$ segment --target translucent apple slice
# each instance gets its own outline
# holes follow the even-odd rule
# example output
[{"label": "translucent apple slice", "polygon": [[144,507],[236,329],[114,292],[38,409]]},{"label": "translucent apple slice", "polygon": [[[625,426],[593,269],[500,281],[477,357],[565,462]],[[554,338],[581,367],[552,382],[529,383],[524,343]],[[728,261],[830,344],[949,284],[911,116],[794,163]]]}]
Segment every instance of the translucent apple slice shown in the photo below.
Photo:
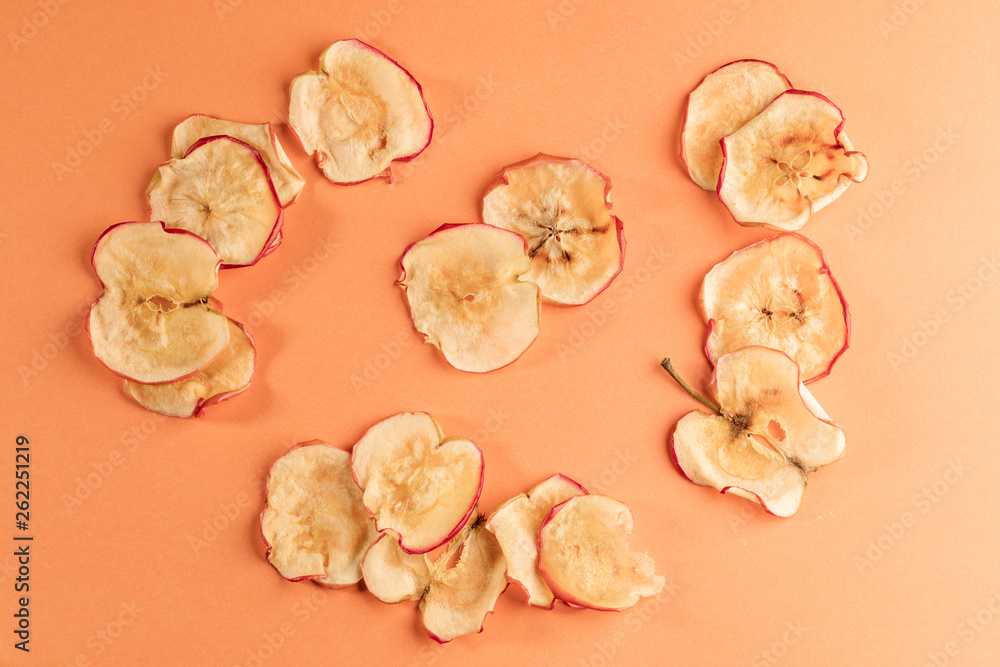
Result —
[{"label": "translucent apple slice", "polygon": [[208,298],[218,285],[219,258],[208,243],[194,234],[183,230],[168,230],[159,222],[130,222],[112,226],[100,236],[92,254],[92,266],[104,289],[102,296],[91,307],[87,327],[95,355],[114,373],[133,381],[152,384],[176,381],[195,374],[207,366],[226,346],[229,340],[228,319],[208,305]]},{"label": "translucent apple slice", "polygon": [[721,355],[752,345],[762,345],[783,351],[799,364],[803,381],[807,383],[828,375],[833,365],[849,345],[849,311],[839,286],[833,277],[820,247],[794,232],[774,236],[737,251],[714,267],[705,277],[700,294],[701,307],[709,328],[705,348],[706,354],[713,364]]},{"label": "translucent apple slice", "polygon": [[714,370],[711,391],[717,403],[700,396],[679,378],[668,360],[663,361],[664,368],[689,392],[714,411],[712,416],[696,410],[680,420],[671,438],[671,453],[681,471],[691,481],[758,502],[770,513],[784,517],[793,515],[800,506],[807,481],[806,473],[842,458],[845,445],[844,433],[822,410],[799,379],[799,366],[782,351],[753,345],[720,357]]},{"label": "translucent apple slice", "polygon": [[757,60],[747,59],[729,63],[708,74],[690,94],[683,124],[681,140],[681,156],[694,182],[708,190],[716,190],[723,161],[720,140],[739,129],[759,113],[780,94],[792,87],[788,80],[773,64]]},{"label": "translucent apple slice", "polygon": [[621,220],[611,214],[609,194],[612,185],[609,178],[581,160],[540,155],[504,168],[483,199],[483,219],[485,223],[516,232],[526,239],[531,266],[524,278],[538,284],[543,298],[556,304],[577,305],[586,303],[603,291],[622,270],[626,245]]},{"label": "translucent apple slice", "polygon": [[487,372],[498,369],[515,361],[537,337],[539,320],[539,290],[537,284],[521,279],[531,269],[524,239],[516,233],[481,223],[463,225],[444,225],[425,238],[409,246],[400,260],[402,274],[397,283],[405,291],[416,330],[425,336],[426,342],[438,347],[452,367],[469,372]]},{"label": "translucent apple slice", "polygon": [[194,114],[182,121],[174,130],[172,139],[171,156],[175,158],[183,158],[198,141],[215,136],[228,136],[246,143],[256,149],[268,170],[282,207],[286,207],[295,201],[303,188],[305,181],[290,162],[270,124],[249,124],[225,120],[202,114]]},{"label": "translucent apple slice", "polygon": [[272,250],[282,224],[282,207],[266,166],[257,150],[245,142],[227,136],[212,136],[200,140],[191,146],[183,158],[174,158],[159,167],[147,189],[151,219],[163,221],[168,228],[186,229],[204,238],[215,248],[223,262],[223,268],[252,265]]},{"label": "translucent apple slice", "polygon": [[314,440],[297,445],[285,453],[273,464],[268,478],[266,507],[261,516],[261,533],[267,548],[267,559],[284,578],[295,581],[310,579],[331,587],[342,587],[357,583],[362,578],[361,563],[365,553],[378,537],[374,523],[362,503],[360,490],[355,483],[351,471],[351,457],[348,452],[319,440]]},{"label": "translucent apple slice", "polygon": [[759,114],[721,141],[724,159],[717,190],[718,196],[738,223],[748,226],[763,226],[780,231],[794,231],[802,227],[814,213],[838,198],[852,182],[862,182],[868,174],[868,163],[864,155],[854,149],[843,130],[844,118],[841,110],[821,94],[790,89],[778,96]]},{"label": "translucent apple slice", "polygon": [[438,642],[445,643],[459,636],[482,632],[486,615],[492,612],[497,599],[507,586],[505,575],[507,564],[499,544],[494,536],[482,526],[485,519],[481,516],[471,522],[451,540],[444,552],[433,561],[426,555],[406,554],[393,535],[385,534],[365,555],[362,565],[366,587],[382,602],[397,603],[406,600],[418,600],[422,620],[427,633]]},{"label": "translucent apple slice", "polygon": [[600,495],[578,495],[554,507],[542,525],[538,540],[538,569],[556,597],[570,605],[608,611],[618,611],[631,607],[643,597],[655,595],[661,591],[665,581],[664,577],[655,574],[653,561],[647,554],[637,554],[629,551],[628,538],[633,529],[633,519],[629,507],[618,500]]},{"label": "translucent apple slice", "polygon": [[557,474],[543,481],[528,491],[510,499],[495,510],[486,524],[487,529],[494,533],[507,559],[507,577],[519,585],[525,591],[527,604],[552,609],[555,597],[538,570],[538,538],[541,525],[555,506],[574,496],[588,493],[580,484],[561,474]]},{"label": "translucent apple slice", "polygon": [[243,325],[229,319],[229,342],[220,354],[198,373],[185,379],[170,383],[150,385],[125,380],[124,385],[125,392],[147,409],[167,416],[178,417],[204,416],[204,408],[230,399],[246,390],[250,385],[255,369],[255,347],[250,336]]},{"label": "translucent apple slice", "polygon": [[409,553],[426,553],[447,542],[465,525],[474,510],[482,488],[484,465],[482,452],[474,443],[462,438],[443,438],[439,427],[432,417],[424,413],[401,413],[385,419],[371,427],[353,449],[353,474],[363,493],[363,503],[375,518],[379,531],[388,530],[399,536],[402,549]]},{"label": "translucent apple slice", "polygon": [[403,67],[380,51],[356,39],[337,41],[320,55],[320,68],[297,75],[291,84],[289,122],[308,154],[317,156],[317,164],[331,181],[341,184],[357,183],[382,175],[391,182],[390,161],[412,159],[430,143],[433,123],[419,84]]}]

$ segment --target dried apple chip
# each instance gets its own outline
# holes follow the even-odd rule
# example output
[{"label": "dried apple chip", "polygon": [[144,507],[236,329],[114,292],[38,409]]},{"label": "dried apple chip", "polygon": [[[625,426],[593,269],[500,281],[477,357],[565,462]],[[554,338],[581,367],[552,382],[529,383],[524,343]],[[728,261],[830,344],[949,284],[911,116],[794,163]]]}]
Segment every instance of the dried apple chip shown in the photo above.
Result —
[{"label": "dried apple chip", "polygon": [[189,230],[207,240],[218,253],[223,262],[223,268],[252,265],[265,255],[272,252],[282,224],[283,210],[266,166],[257,150],[245,142],[226,136],[212,136],[196,141],[182,158],[174,158],[160,166],[147,188],[151,219],[163,221],[166,227]]},{"label": "dried apple chip", "polygon": [[781,94],[756,116],[722,140],[724,159],[717,190],[718,196],[738,223],[748,226],[763,226],[780,231],[793,231],[802,227],[814,213],[838,198],[852,182],[862,182],[868,174],[868,163],[864,155],[854,149],[843,130],[844,118],[840,109],[824,96],[813,92],[790,90]]},{"label": "dried apple chip", "polygon": [[677,375],[668,359],[662,365],[680,385],[715,413],[711,415],[698,411],[691,412],[679,421],[671,438],[670,447],[673,458],[684,475],[693,482],[760,503],[768,513],[784,517],[794,515],[801,503],[807,481],[807,473],[842,458],[845,445],[844,433],[822,410],[799,379],[799,366],[782,351],[759,346],[751,346],[719,357],[710,387],[717,403],[700,396]]},{"label": "dried apple chip", "polygon": [[354,477],[363,492],[363,503],[375,518],[379,531],[389,530],[399,536],[401,548],[408,553],[424,553],[444,544],[459,531],[473,513],[482,488],[484,464],[482,451],[473,443],[463,438],[444,438],[435,420],[427,413],[401,413],[385,419],[371,427],[353,449],[352,462]]},{"label": "dried apple chip", "polygon": [[488,372],[513,363],[537,338],[539,318],[539,288],[535,283],[521,279],[531,269],[524,239],[516,233],[481,223],[463,225],[444,225],[423,239],[410,245],[400,260],[402,274],[397,283],[405,291],[416,330],[426,336],[426,342],[438,347],[452,366],[460,370],[472,372]]},{"label": "dried apple chip", "polygon": [[291,84],[289,122],[308,154],[317,156],[317,163],[329,180],[339,184],[358,183],[383,174],[391,182],[390,161],[412,159],[430,143],[433,123],[420,86],[410,73],[382,52],[356,39],[337,41],[320,55],[320,68],[297,75]]},{"label": "dried apple chip", "polygon": [[226,346],[229,340],[228,318],[210,307],[207,300],[218,284],[219,257],[205,240],[187,231],[166,229],[161,222],[129,222],[112,226],[100,236],[92,253],[92,266],[104,289],[102,296],[91,306],[87,328],[96,357],[114,373],[133,381],[150,384],[172,382],[195,374],[207,366]]},{"label": "dried apple chip", "polygon": [[653,560],[647,555],[630,552],[627,539],[633,528],[633,517],[627,505],[610,497],[599,495],[577,495],[554,507],[541,527],[538,542],[538,569],[557,598],[571,605],[607,611],[618,611],[633,606],[643,597],[655,595],[661,591],[665,581],[664,577],[655,574]]},{"label": "dried apple chip", "polygon": [[251,383],[255,366],[255,347],[250,336],[243,325],[229,319],[229,342],[219,355],[204,368],[194,375],[179,381],[152,385],[124,380],[125,392],[147,409],[167,416],[180,417],[203,416],[206,407],[228,400],[246,390]]},{"label": "dried apple chip", "polygon": [[526,604],[552,609],[555,597],[538,570],[538,538],[541,525],[554,507],[574,496],[587,494],[586,490],[576,482],[561,474],[557,474],[536,485],[525,494],[520,494],[508,500],[493,512],[486,525],[487,529],[494,533],[507,559],[507,577],[521,586],[526,593]]},{"label": "dried apple chip", "polygon": [[505,167],[485,196],[483,203],[483,222],[519,233],[527,242],[531,268],[524,278],[538,284],[543,298],[554,303],[565,305],[582,305],[601,293],[621,271],[624,263],[625,243],[622,221],[610,213],[610,179],[581,160],[555,157],[539,153],[533,158]]},{"label": "dried apple chip", "polygon": [[839,286],[832,275],[820,247],[794,232],[774,236],[737,251],[714,267],[705,277],[700,294],[700,304],[709,329],[705,350],[712,364],[722,355],[750,345],[761,345],[783,351],[799,364],[803,382],[808,383],[825,376],[849,345],[849,311]]},{"label": "dried apple chip", "polygon": [[776,97],[792,87],[788,80],[773,64],[758,60],[746,59],[729,63],[708,74],[690,94],[683,124],[681,140],[681,158],[687,166],[691,178],[700,186],[709,190],[716,190],[723,161],[720,140],[739,129],[759,113]]},{"label": "dried apple chip", "polygon": [[361,562],[366,552],[378,537],[374,524],[362,503],[360,490],[355,483],[351,471],[351,457],[348,452],[319,440],[313,440],[295,446],[280,457],[272,466],[267,483],[267,504],[261,516],[261,533],[267,547],[267,559],[284,578],[295,581],[310,579],[331,587],[347,586],[362,580]]},{"label": "dried apple chip", "polygon": [[249,124],[225,120],[202,114],[195,114],[190,116],[175,127],[172,138],[171,157],[180,159],[184,157],[194,144],[209,137],[218,136],[228,136],[248,144],[257,150],[268,170],[282,207],[286,207],[296,200],[305,183],[288,158],[269,123]]}]

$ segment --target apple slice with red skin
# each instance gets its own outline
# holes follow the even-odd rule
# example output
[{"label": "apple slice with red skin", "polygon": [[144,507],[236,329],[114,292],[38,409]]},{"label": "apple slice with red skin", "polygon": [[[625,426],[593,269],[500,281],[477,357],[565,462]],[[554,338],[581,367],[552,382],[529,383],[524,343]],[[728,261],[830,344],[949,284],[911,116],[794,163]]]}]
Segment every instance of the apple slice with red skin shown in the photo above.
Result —
[{"label": "apple slice with red skin", "polygon": [[124,391],[145,408],[166,416],[179,417],[202,417],[207,407],[230,399],[246,390],[250,384],[254,374],[256,353],[253,341],[243,325],[229,318],[229,342],[220,354],[198,373],[183,380],[161,384],[143,384],[125,380]]},{"label": "apple slice with red skin", "polygon": [[714,415],[694,410],[679,421],[670,439],[670,453],[681,472],[691,481],[758,502],[769,513],[783,517],[792,516],[800,507],[807,482],[807,473],[842,458],[845,445],[844,433],[825,413],[799,379],[799,366],[783,352],[760,346],[750,346],[720,357],[714,370],[710,390],[715,402],[700,395],[680,378],[667,358],[661,363],[675,380],[694,397],[712,410]]},{"label": "apple slice with red skin", "polygon": [[779,231],[794,231],[802,227],[814,213],[838,198],[852,182],[862,182],[868,174],[868,162],[863,154],[855,150],[843,130],[844,118],[840,109],[822,94],[792,89],[780,94],[761,112],[721,141],[724,158],[717,189],[718,196],[739,224],[747,226],[762,226]]},{"label": "apple slice with red skin", "polygon": [[516,232],[526,239],[531,268],[524,278],[538,284],[543,300],[562,305],[579,305],[587,303],[607,288],[623,268],[626,244],[621,220],[610,213],[611,179],[581,160],[540,154],[504,168],[484,197],[482,215],[485,223]]},{"label": "apple slice with red skin", "polygon": [[719,140],[739,129],[759,113],[780,94],[793,87],[774,64],[758,60],[746,59],[728,63],[708,74],[690,94],[682,126],[681,145],[681,157],[694,181],[704,189],[716,191],[724,157]]},{"label": "apple slice with red skin", "polygon": [[425,336],[425,341],[438,347],[452,367],[469,372],[487,372],[498,369],[515,361],[537,338],[540,306],[538,285],[521,278],[530,270],[525,241],[519,234],[481,223],[462,225],[444,225],[423,239],[410,245],[400,259],[401,276],[397,283],[405,292],[416,330]]},{"label": "apple slice with red skin", "polygon": [[352,585],[362,580],[361,563],[363,556],[379,536],[373,521],[362,503],[360,490],[355,483],[351,471],[351,457],[348,452],[320,440],[313,440],[293,446],[273,464],[267,481],[266,506],[260,517],[261,533],[266,546],[268,560],[284,578],[294,581],[310,579],[324,585],[337,588]]},{"label": "apple slice with red skin", "polygon": [[580,484],[561,474],[557,474],[536,485],[526,493],[520,494],[506,501],[491,514],[486,526],[497,538],[507,560],[507,578],[518,584],[525,592],[526,604],[551,609],[554,605],[554,595],[538,571],[538,538],[541,525],[555,506],[574,496],[588,494]]},{"label": "apple slice with red skin", "polygon": [[408,554],[401,548],[394,535],[384,534],[369,550],[361,564],[366,586],[381,602],[398,603],[407,600],[418,600],[423,624],[428,634],[439,643],[446,643],[459,636],[482,632],[485,618],[493,609],[496,601],[508,585],[505,576],[507,562],[496,538],[484,526],[485,517],[479,516],[471,521],[452,539],[443,553],[432,561],[427,555]]},{"label": "apple slice with red skin", "polygon": [[182,158],[174,158],[160,166],[147,188],[151,219],[163,221],[168,228],[187,229],[206,239],[217,251],[225,268],[251,265],[274,250],[283,219],[283,210],[266,165],[257,150],[245,142],[226,136],[211,136],[196,141]]},{"label": "apple slice with red skin", "polygon": [[655,574],[653,560],[647,555],[630,552],[627,537],[632,533],[633,521],[631,511],[624,503],[604,495],[577,495],[554,507],[541,526],[538,539],[538,570],[557,598],[570,605],[606,611],[620,611],[634,605],[643,597],[655,595],[661,591],[665,581],[664,577]]},{"label": "apple slice with red skin", "polygon": [[195,143],[212,136],[228,136],[243,142],[256,149],[267,168],[279,198],[281,206],[285,207],[296,201],[304,185],[305,181],[297,171],[288,158],[269,123],[249,124],[225,120],[202,114],[195,114],[188,117],[175,127],[172,138],[171,157],[180,159],[184,157]]},{"label": "apple slice with red skin", "polygon": [[431,141],[433,122],[419,85],[409,72],[382,52],[356,39],[337,41],[320,55],[320,68],[300,74],[291,82],[289,123],[309,155],[316,154],[317,163],[328,179],[339,184],[359,183],[378,176],[393,180],[388,166],[394,160],[407,161],[419,154]]},{"label": "apple slice with red skin", "polygon": [[399,413],[373,425],[353,448],[352,467],[355,480],[363,492],[363,504],[375,518],[379,531],[390,531],[399,536],[401,548],[408,553],[426,553],[446,543],[465,525],[475,509],[482,488],[484,467],[483,453],[475,444],[463,438],[444,438],[436,421],[427,413]]},{"label": "apple slice with red skin", "polygon": [[783,351],[799,364],[803,381],[807,384],[828,375],[833,365],[849,346],[850,320],[848,306],[820,248],[809,240],[795,233],[785,233],[773,236],[737,251],[711,269],[704,279],[699,300],[708,328],[705,352],[712,364],[722,355],[751,345],[761,345]]},{"label": "apple slice with red skin", "polygon": [[91,259],[92,266],[103,287],[103,295],[91,306],[87,328],[95,355],[112,372],[127,379],[148,384],[171,382],[193,375],[207,366],[229,344],[228,318],[210,307],[209,297],[218,285],[219,257],[207,242],[191,232],[167,229],[160,222],[129,222],[111,226],[96,242]]}]

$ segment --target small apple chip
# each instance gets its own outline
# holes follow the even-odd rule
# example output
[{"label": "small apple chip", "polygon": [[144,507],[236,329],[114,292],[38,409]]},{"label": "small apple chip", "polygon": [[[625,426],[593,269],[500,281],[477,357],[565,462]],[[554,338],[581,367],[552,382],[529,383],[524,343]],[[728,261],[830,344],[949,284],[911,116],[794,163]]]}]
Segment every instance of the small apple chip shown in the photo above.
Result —
[{"label": "small apple chip", "polygon": [[361,500],[361,491],[355,483],[351,471],[351,457],[348,452],[319,440],[314,440],[297,445],[285,453],[273,464],[268,478],[266,507],[261,516],[261,532],[267,548],[267,559],[284,578],[294,581],[309,579],[331,587],[342,587],[357,583],[362,578],[361,559],[379,535]]},{"label": "small apple chip", "polygon": [[531,267],[524,279],[538,283],[543,299],[562,305],[579,305],[587,303],[604,290],[621,271],[624,263],[625,243],[622,221],[610,213],[610,179],[581,160],[540,155],[504,168],[483,200],[483,222],[516,232],[526,239]]},{"label": "small apple chip", "polygon": [[289,122],[308,154],[317,156],[317,163],[329,180],[339,184],[357,183],[382,175],[391,180],[390,161],[412,159],[430,143],[433,124],[419,85],[409,72],[382,52],[356,39],[337,41],[320,55],[320,68],[300,74],[291,82]]}]

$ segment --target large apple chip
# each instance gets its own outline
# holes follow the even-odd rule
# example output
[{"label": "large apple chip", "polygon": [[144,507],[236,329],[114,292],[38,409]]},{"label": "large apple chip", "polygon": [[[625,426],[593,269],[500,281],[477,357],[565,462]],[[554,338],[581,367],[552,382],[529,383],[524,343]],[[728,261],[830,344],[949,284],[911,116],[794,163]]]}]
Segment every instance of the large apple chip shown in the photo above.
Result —
[{"label": "large apple chip", "polygon": [[282,222],[283,210],[265,164],[257,150],[245,142],[227,136],[212,136],[197,141],[182,158],[174,158],[159,167],[147,189],[151,219],[163,221],[166,227],[189,230],[207,240],[218,253],[224,267],[249,266],[273,250]]},{"label": "large apple chip", "polygon": [[610,213],[610,179],[583,161],[539,154],[532,158],[504,168],[484,198],[483,219],[486,223],[516,232],[527,240],[531,268],[524,278],[538,283],[543,299],[565,305],[580,305],[588,302],[605,289],[623,268],[625,244],[622,221]]},{"label": "large apple chip", "polygon": [[267,547],[267,558],[283,577],[295,581],[310,579],[330,587],[342,587],[357,583],[362,578],[361,559],[378,537],[374,524],[362,503],[360,490],[355,483],[351,471],[351,457],[348,452],[318,440],[298,444],[280,457],[272,466],[267,485],[267,505],[261,516],[261,532]]},{"label": "large apple chip", "polygon": [[792,87],[787,78],[772,64],[757,60],[746,59],[729,63],[708,74],[690,94],[683,124],[681,143],[681,156],[693,180],[704,189],[716,190],[723,161],[720,139],[736,131],[764,109],[773,99]]},{"label": "large apple chip", "polygon": [[462,225],[446,225],[407,248],[400,261],[402,276],[397,282],[405,291],[416,330],[424,335],[427,342],[440,348],[447,361],[455,368],[471,372],[488,372],[512,363],[530,346],[537,336],[539,323],[539,288],[535,283],[521,279],[531,268],[524,239],[516,233],[481,223]]},{"label": "large apple chip", "polygon": [[722,355],[750,345],[761,345],[782,350],[799,364],[803,381],[807,383],[825,376],[849,345],[849,311],[840,289],[833,277],[820,248],[806,238],[792,232],[774,236],[737,251],[713,268],[704,279],[700,300],[709,331],[705,348],[707,356],[714,363]]},{"label": "large apple chip", "polygon": [[764,226],[781,231],[793,231],[802,227],[814,213],[838,198],[852,182],[861,182],[868,174],[868,164],[864,155],[854,150],[843,129],[844,119],[842,111],[819,93],[790,90],[778,96],[760,113],[722,140],[724,159],[718,186],[718,197],[725,204],[736,221],[746,226]]},{"label": "large apple chip", "polygon": [[430,143],[433,123],[418,83],[403,67],[380,51],[356,39],[337,41],[320,55],[320,68],[297,75],[291,84],[289,122],[308,154],[317,156],[317,163],[331,181],[342,184],[357,183],[381,175],[391,180],[390,162],[394,160],[410,160]]},{"label": "large apple chip", "polygon": [[163,383],[183,379],[203,369],[225,348],[229,340],[228,318],[209,307],[208,298],[218,285],[219,258],[211,246],[193,233],[181,230],[168,230],[159,222],[131,222],[112,226],[97,241],[91,259],[93,268],[105,291],[90,309],[87,327],[96,357],[116,374],[140,383]]}]

